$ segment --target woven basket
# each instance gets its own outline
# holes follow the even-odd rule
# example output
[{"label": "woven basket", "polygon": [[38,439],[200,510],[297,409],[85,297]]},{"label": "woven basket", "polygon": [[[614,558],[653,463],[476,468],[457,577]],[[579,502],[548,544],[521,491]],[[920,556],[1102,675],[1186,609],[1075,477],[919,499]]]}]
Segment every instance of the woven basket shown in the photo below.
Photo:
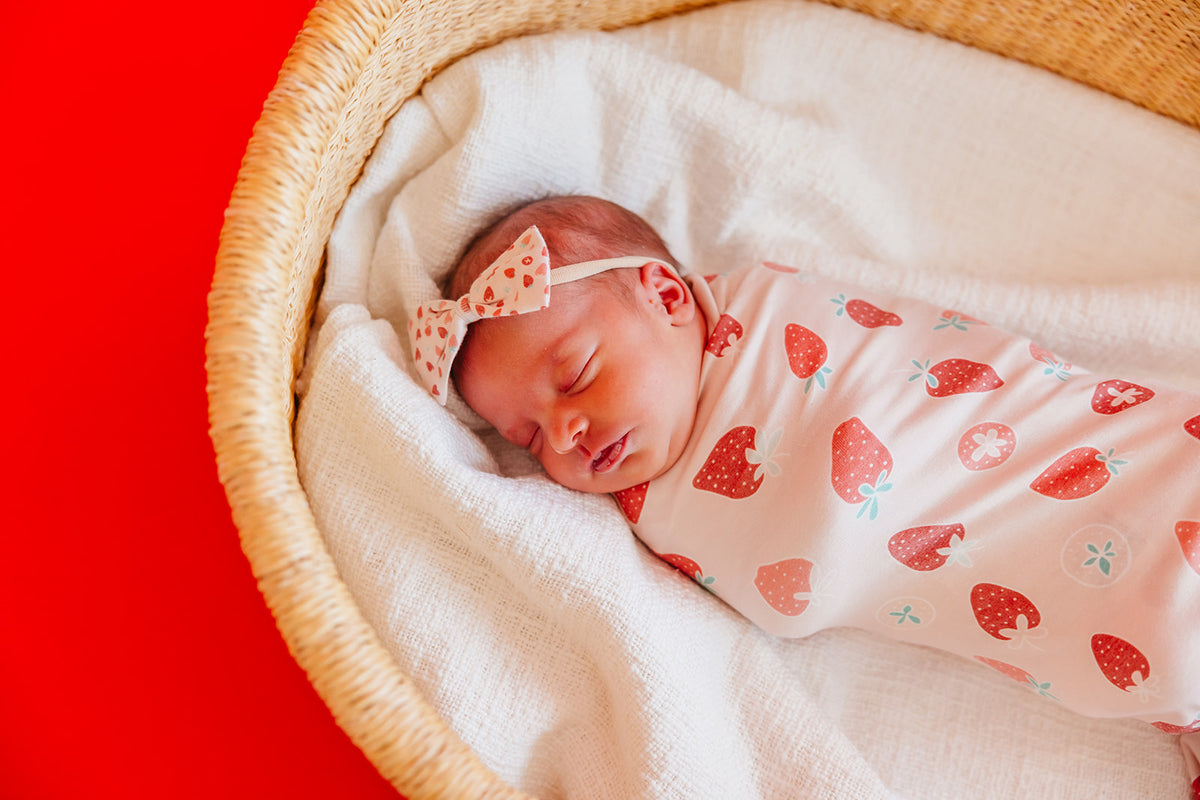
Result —
[{"label": "woven basket", "polygon": [[[207,363],[211,429],[219,470],[246,555],[285,641],[340,725],[387,779],[409,798],[523,797],[490,772],[442,721],[382,647],[339,578],[299,483],[293,447],[294,385],[321,276],[324,250],[336,215],[388,118],[435,73],[462,56],[512,36],[562,29],[611,29],[709,4],[712,0],[458,0],[327,0],[312,10],[288,57],[250,140],[223,227],[209,302]],[[1052,70],[1195,127],[1200,127],[1200,0],[847,0],[834,3]]]}]

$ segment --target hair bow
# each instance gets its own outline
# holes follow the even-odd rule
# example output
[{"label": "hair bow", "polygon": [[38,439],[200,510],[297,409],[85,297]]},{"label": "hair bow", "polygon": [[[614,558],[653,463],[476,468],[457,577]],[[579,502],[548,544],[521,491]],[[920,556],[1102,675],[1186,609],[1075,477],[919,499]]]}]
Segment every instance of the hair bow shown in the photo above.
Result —
[{"label": "hair bow", "polygon": [[550,286],[574,281],[614,268],[639,266],[651,261],[665,262],[652,256],[628,256],[583,262],[560,267],[551,272],[547,246],[536,226],[531,226],[503,253],[475,279],[468,292],[457,300],[439,299],[418,307],[408,326],[414,361],[422,382],[441,405],[445,405],[451,366],[470,324],[481,319],[534,312],[548,308],[550,301]]},{"label": "hair bow", "polygon": [[474,280],[468,292],[456,301],[441,299],[419,306],[408,326],[415,364],[423,383],[440,404],[445,404],[450,368],[469,324],[483,318],[518,314],[541,310],[549,305],[550,288],[548,251],[543,238],[536,227],[531,227]]}]

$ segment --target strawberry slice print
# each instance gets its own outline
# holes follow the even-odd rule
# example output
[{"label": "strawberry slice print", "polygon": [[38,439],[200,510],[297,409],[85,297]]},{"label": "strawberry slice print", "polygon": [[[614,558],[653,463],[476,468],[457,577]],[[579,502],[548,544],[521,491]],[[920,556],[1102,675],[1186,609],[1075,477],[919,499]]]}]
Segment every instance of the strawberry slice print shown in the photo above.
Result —
[{"label": "strawberry slice print", "polygon": [[754,583],[762,598],[776,611],[786,616],[793,617],[802,614],[809,606],[814,597],[811,582],[813,562],[802,558],[793,558],[758,567]]},{"label": "strawberry slice print", "polygon": [[828,355],[827,345],[820,336],[805,326],[793,323],[785,326],[784,333],[784,347],[792,373],[798,378],[805,381],[803,390],[806,395],[815,383],[822,389],[826,389],[826,377],[833,371],[828,367],[824,366]]},{"label": "strawberry slice print", "polygon": [[737,500],[752,496],[761,486],[766,476],[777,477],[781,472],[781,468],[773,459],[783,433],[780,429],[764,437],[752,426],[740,426],[732,429],[721,437],[710,453],[705,463],[693,478],[693,487]]},{"label": "strawberry slice print", "polygon": [[893,465],[892,455],[885,445],[875,436],[859,418],[853,417],[838,425],[833,434],[832,444],[831,485],[838,496],[848,503],[860,505],[856,518],[860,518],[865,514],[873,521],[878,515],[878,496],[892,488],[892,484],[888,481]]},{"label": "strawberry slice print", "polygon": [[709,590],[715,582],[715,577],[705,576],[699,564],[692,559],[680,554],[670,553],[668,554],[658,554],[661,559],[701,585],[701,586]]},{"label": "strawberry slice print", "polygon": [[971,605],[977,622],[984,631],[994,638],[1009,642],[1015,648],[1027,643],[1036,648],[1032,641],[1046,636],[1046,631],[1040,628],[1041,614],[1034,604],[1024,595],[1012,589],[992,583],[979,583],[971,589]]},{"label": "strawberry slice print", "polygon": [[1097,492],[1107,484],[1112,476],[1119,475],[1119,467],[1129,462],[1115,457],[1113,448],[1103,453],[1093,447],[1080,447],[1072,450],[1057,459],[1040,474],[1029,486],[1032,490],[1047,497],[1059,500],[1070,500],[1084,498]]},{"label": "strawberry slice print", "polygon": [[971,325],[987,324],[977,319],[953,310],[943,310],[937,324],[933,326],[933,330],[951,329],[961,331],[968,331]]},{"label": "strawberry slice print", "polygon": [[1189,434],[1198,440],[1200,440],[1200,415],[1187,420],[1184,424],[1184,430]]},{"label": "strawberry slice print", "polygon": [[1175,524],[1175,534],[1181,548],[1184,559],[1195,572],[1200,576],[1200,522],[1180,520]]},{"label": "strawberry slice print", "polygon": [[1051,682],[1039,682],[1028,671],[1005,662],[977,655],[975,659],[1022,684],[1029,687],[1048,698],[1058,700],[1050,691]]},{"label": "strawberry slice print", "polygon": [[905,596],[891,599],[882,605],[877,611],[875,617],[876,621],[889,629],[904,628],[919,628],[931,625],[936,616],[936,611],[933,605],[923,598],[912,596]]},{"label": "strawberry slice print", "polygon": [[1046,366],[1042,372],[1046,375],[1053,375],[1061,381],[1067,381],[1071,376],[1072,364],[1061,359],[1053,353],[1031,342],[1029,346],[1030,356],[1036,361],[1043,362]]},{"label": "strawberry slice print", "polygon": [[887,326],[895,327],[902,325],[903,320],[898,315],[881,309],[866,301],[859,299],[846,300],[844,293],[840,293],[830,300],[837,306],[836,316],[846,315],[862,327],[870,329]]},{"label": "strawberry slice print", "polygon": [[909,382],[923,378],[929,396],[938,398],[967,393],[984,392],[992,391],[1004,385],[1004,381],[1000,378],[992,367],[986,364],[961,358],[953,358],[938,362],[931,367],[928,360],[921,362],[914,359],[911,363],[919,370],[908,378]]},{"label": "strawberry slice print", "polygon": [[945,565],[949,560],[970,568],[972,563],[969,553],[980,545],[977,541],[965,541],[965,528],[961,523],[946,525],[933,525],[910,528],[896,533],[888,541],[888,551],[897,561],[915,571],[930,571]]},{"label": "strawberry slice print", "polygon": [[959,439],[957,453],[960,462],[967,470],[976,471],[991,469],[1004,464],[1016,449],[1016,435],[1012,428],[1000,422],[982,422],[968,429]]},{"label": "strawberry slice print", "polygon": [[707,342],[705,351],[719,358],[723,356],[726,350],[743,337],[744,329],[740,322],[729,314],[722,314]]},{"label": "strawberry slice print", "polygon": [[623,513],[631,524],[637,524],[643,509],[649,482],[643,482],[634,486],[613,493]]},{"label": "strawberry slice print", "polygon": [[1139,649],[1128,641],[1107,633],[1099,633],[1091,636],[1091,647],[1094,659],[1106,679],[1117,688],[1137,695],[1144,700],[1157,694],[1157,677],[1151,677],[1149,661]]},{"label": "strawberry slice print", "polygon": [[1155,392],[1149,388],[1123,380],[1114,379],[1102,382],[1095,387],[1091,403],[1092,410],[1099,414],[1108,415],[1116,414],[1138,405],[1145,403],[1155,396]]}]

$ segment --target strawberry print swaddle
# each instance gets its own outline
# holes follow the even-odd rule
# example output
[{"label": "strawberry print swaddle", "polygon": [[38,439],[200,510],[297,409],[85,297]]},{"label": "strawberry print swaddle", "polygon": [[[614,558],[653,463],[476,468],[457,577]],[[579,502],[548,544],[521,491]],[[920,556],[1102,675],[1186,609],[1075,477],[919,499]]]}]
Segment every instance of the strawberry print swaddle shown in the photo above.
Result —
[{"label": "strawberry print swaddle", "polygon": [[808,277],[770,263],[693,284],[709,327],[697,421],[686,451],[668,473],[616,496],[637,535],[656,552],[769,633],[793,637],[847,624],[951,651],[986,665],[1053,701],[1090,716],[1142,718],[1169,732],[1200,731],[1200,398],[1166,386],[1090,374],[1036,345],[952,310]]}]

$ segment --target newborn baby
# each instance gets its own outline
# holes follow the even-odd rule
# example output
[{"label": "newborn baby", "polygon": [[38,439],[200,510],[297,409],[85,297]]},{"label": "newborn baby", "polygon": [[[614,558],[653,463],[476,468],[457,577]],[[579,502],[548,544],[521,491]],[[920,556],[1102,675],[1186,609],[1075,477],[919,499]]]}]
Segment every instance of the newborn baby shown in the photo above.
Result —
[{"label": "newborn baby", "polygon": [[755,623],[780,636],[804,636],[828,627],[852,625],[958,653],[987,665],[1058,703],[1091,716],[1142,718],[1195,744],[1200,724],[1200,398],[1163,385],[1093,376],[1033,344],[960,313],[843,284],[807,278],[794,269],[769,263],[706,279],[683,275],[658,235],[634,213],[595,198],[567,197],[531,203],[506,217],[474,241],[452,277],[447,300],[421,309],[409,324],[417,371],[443,403],[451,376],[465,401],[511,442],[532,452],[552,479],[573,489],[614,493],[639,539]]}]

